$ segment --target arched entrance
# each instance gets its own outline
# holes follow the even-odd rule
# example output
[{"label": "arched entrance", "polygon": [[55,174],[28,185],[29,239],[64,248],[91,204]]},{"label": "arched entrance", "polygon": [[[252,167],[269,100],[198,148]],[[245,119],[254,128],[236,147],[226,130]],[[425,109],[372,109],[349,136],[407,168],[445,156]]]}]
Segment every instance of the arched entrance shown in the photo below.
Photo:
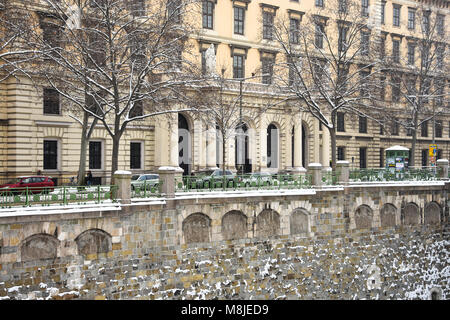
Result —
[{"label": "arched entrance", "polygon": [[267,168],[278,168],[279,148],[278,149],[279,140],[278,138],[279,134],[278,129],[274,124],[270,124],[267,129]]},{"label": "arched entrance", "polygon": [[178,161],[179,167],[184,170],[183,175],[189,175],[191,171],[191,148],[190,131],[189,124],[186,118],[182,114],[178,114],[178,157]]},{"label": "arched entrance", "polygon": [[249,154],[250,149],[249,146],[249,137],[247,124],[243,123],[236,128],[235,145],[235,166],[238,174],[243,174],[252,172],[252,165],[251,160]]}]

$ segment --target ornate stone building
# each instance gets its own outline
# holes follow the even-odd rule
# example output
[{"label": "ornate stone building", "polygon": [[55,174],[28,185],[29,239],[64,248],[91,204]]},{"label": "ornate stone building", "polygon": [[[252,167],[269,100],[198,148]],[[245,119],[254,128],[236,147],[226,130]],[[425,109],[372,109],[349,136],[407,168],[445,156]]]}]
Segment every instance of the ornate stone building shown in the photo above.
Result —
[{"label": "ornate stone building", "polygon": [[[301,28],[306,16],[332,5],[330,0],[212,0],[202,2],[197,18],[200,31],[192,35],[199,65],[206,63],[204,52],[213,44],[215,49],[216,71],[228,79],[229,85],[224,95],[227,101],[240,101],[244,110],[263,108],[274,95],[271,85],[262,77],[252,76],[263,68],[267,59],[279,59],[283,55],[276,43],[265,39],[266,26],[273,24],[275,18],[286,15]],[[39,172],[56,177],[69,177],[75,175],[78,168],[81,127],[68,115],[61,99],[45,87],[37,88],[26,78],[11,77],[0,83],[0,177],[7,178]],[[293,114],[283,105],[278,105],[253,118],[250,113],[243,112],[244,131],[248,133],[242,142],[231,138],[226,145],[226,166],[236,172],[238,159],[243,159],[244,171],[263,171],[302,170],[310,163],[319,162],[328,167],[331,159],[330,135],[327,130],[323,130],[316,119],[307,113]],[[211,125],[188,113],[181,113],[173,117],[161,116],[128,127],[121,141],[119,157],[119,169],[130,170],[134,173],[153,172],[160,166],[180,166],[189,173],[221,165],[222,146],[214,134],[210,134]],[[407,60],[410,33],[420,32],[411,28],[413,9],[423,5],[431,10],[431,15],[442,17],[443,41],[447,45],[447,29],[445,19],[449,12],[447,1],[363,0],[360,5],[373,31],[370,35],[381,34],[386,36],[386,52],[399,49],[399,54]],[[397,132],[381,131],[379,125],[369,119],[364,125],[357,118],[346,115],[338,120],[337,145],[338,160],[349,160],[351,167],[384,167],[384,149],[394,145],[411,146],[411,138],[403,127]],[[450,118],[448,112],[438,117],[438,130],[432,134],[433,125],[424,126],[417,142],[416,165],[429,165],[426,152],[433,136],[439,148],[438,158],[450,158]],[[98,126],[90,139],[87,165],[95,177],[108,177],[110,168],[111,140],[103,128]],[[385,103],[401,110],[402,104],[386,99]],[[327,23],[328,32],[336,31],[333,23]],[[447,75],[443,87],[445,94],[448,94]],[[150,0],[143,4],[151,6]],[[332,15],[326,19],[333,22]]]}]

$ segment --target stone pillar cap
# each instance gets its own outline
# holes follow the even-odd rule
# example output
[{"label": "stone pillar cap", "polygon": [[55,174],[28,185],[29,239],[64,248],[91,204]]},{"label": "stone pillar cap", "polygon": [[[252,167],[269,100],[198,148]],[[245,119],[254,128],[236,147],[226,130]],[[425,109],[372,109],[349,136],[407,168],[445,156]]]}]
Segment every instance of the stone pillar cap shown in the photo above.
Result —
[{"label": "stone pillar cap", "polygon": [[179,172],[183,172],[184,170],[182,168],[178,167],[166,166],[162,166],[164,167],[160,167],[159,166],[158,171],[164,171],[171,172],[169,171]]},{"label": "stone pillar cap", "polygon": [[345,164],[349,165],[349,161],[345,160],[340,160],[335,163],[337,164]]},{"label": "stone pillar cap", "polygon": [[307,166],[310,167],[322,167],[322,164],[320,163],[311,163]]},{"label": "stone pillar cap", "polygon": [[440,159],[435,162],[437,163],[443,163],[444,164],[449,162],[449,160],[447,159]]},{"label": "stone pillar cap", "polygon": [[122,170],[118,170],[114,172],[114,175],[131,175],[132,173],[130,171]]}]

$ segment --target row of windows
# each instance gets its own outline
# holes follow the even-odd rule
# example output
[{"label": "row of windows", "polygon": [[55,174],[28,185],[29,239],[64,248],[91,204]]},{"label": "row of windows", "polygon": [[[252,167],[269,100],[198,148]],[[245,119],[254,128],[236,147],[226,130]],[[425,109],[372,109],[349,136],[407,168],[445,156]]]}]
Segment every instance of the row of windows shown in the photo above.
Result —
[{"label": "row of windows", "polygon": [[[339,132],[345,132],[345,114],[341,112],[337,112],[337,125],[336,130]],[[443,128],[444,128],[442,120],[435,120],[435,137],[440,139],[443,135]],[[359,116],[358,124],[359,126],[359,133],[367,133],[367,117]],[[421,137],[428,137],[429,134],[428,123],[433,120],[428,120],[421,123],[420,128],[420,133]],[[399,135],[399,123],[396,121],[392,121],[390,128],[390,135]],[[406,134],[408,136],[412,136],[412,130],[407,128]],[[383,126],[380,126],[380,134],[383,135],[384,133]],[[411,119],[407,119],[407,123],[411,123],[412,121]],[[450,136],[450,120],[449,122],[449,138]]]},{"label": "row of windows", "polygon": [[[367,147],[359,147],[359,168],[367,168]],[[429,149],[421,149],[421,163],[422,167],[428,166],[429,162]],[[346,160],[346,147],[342,146],[337,146],[337,159],[338,161],[342,160]],[[384,160],[385,149],[381,148],[379,150],[379,168],[385,167],[385,158]],[[436,159],[438,160],[443,158],[443,152],[442,148],[437,150]],[[354,160],[352,157],[352,161]]]},{"label": "row of windows", "polygon": [[[60,169],[60,157],[59,144],[58,140],[44,140],[43,145],[43,170],[56,170]],[[89,141],[89,169],[104,169],[103,162],[104,154],[102,141]],[[130,169],[143,169],[143,142],[130,142]]]}]

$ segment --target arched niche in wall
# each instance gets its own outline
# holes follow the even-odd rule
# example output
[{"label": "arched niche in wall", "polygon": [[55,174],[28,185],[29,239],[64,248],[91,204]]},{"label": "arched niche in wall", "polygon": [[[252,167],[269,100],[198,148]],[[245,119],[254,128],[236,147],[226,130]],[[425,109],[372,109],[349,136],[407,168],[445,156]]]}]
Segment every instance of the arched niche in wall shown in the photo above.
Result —
[{"label": "arched niche in wall", "polygon": [[309,232],[309,214],[307,210],[302,208],[296,208],[292,213],[290,217],[290,230],[291,234],[298,234],[305,233]]},{"label": "arched niche in wall", "polygon": [[425,205],[424,212],[424,223],[427,224],[438,224],[440,223],[441,209],[440,205],[438,203],[434,202],[430,202]]},{"label": "arched niche in wall", "polygon": [[393,204],[387,203],[385,204],[384,204],[380,211],[380,212],[381,227],[394,227],[396,224],[396,217],[397,209]]},{"label": "arched niche in wall", "polygon": [[106,232],[100,229],[89,229],[80,234],[75,240],[77,244],[78,250],[78,254],[81,255],[95,254],[102,253],[106,253],[111,250],[112,246],[111,236]]},{"label": "arched niche in wall", "polygon": [[242,239],[247,237],[247,216],[240,211],[233,210],[226,213],[222,218],[222,235],[224,240]]},{"label": "arched niche in wall", "polygon": [[21,257],[21,261],[26,261],[46,259],[53,259],[57,257],[57,251],[59,244],[59,240],[55,237],[49,234],[39,233],[41,234],[36,234],[29,237],[24,240],[20,248]]},{"label": "arched niche in wall", "polygon": [[361,205],[356,209],[354,218],[355,220],[355,224],[357,229],[367,229],[372,227],[373,215],[372,209],[369,206],[365,205]]},{"label": "arched niche in wall", "polygon": [[256,217],[256,237],[266,237],[280,234],[280,218],[279,214],[275,211],[271,209],[265,209]]},{"label": "arched niche in wall", "polygon": [[182,229],[185,241],[185,243],[209,242],[210,241],[210,237],[211,219],[206,215],[202,213],[193,213],[184,220],[182,224]]},{"label": "arched niche in wall", "polygon": [[403,210],[403,224],[406,225],[418,225],[420,222],[420,212],[419,208],[415,203],[411,202],[406,204]]}]

